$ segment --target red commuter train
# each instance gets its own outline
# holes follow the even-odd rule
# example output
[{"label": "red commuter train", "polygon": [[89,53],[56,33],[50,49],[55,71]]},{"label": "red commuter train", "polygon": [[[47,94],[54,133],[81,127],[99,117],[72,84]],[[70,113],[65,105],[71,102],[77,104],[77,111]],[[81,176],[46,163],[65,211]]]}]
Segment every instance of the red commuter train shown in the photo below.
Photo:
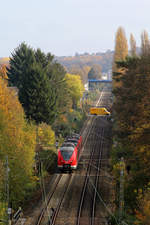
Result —
[{"label": "red commuter train", "polygon": [[80,152],[82,145],[82,136],[75,134],[71,136],[66,138],[65,142],[62,145],[58,150],[58,158],[57,165],[59,169],[64,170],[70,170],[77,169],[78,161]]}]

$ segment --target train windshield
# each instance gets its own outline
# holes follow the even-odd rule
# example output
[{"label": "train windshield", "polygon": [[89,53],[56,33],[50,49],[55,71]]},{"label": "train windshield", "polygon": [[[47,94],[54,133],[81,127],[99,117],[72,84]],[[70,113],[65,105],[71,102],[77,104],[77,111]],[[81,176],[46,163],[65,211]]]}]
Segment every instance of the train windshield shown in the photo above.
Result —
[{"label": "train windshield", "polygon": [[74,149],[75,148],[69,147],[63,147],[61,148],[60,149],[60,150],[64,160],[66,160],[66,161],[70,159],[73,153]]}]

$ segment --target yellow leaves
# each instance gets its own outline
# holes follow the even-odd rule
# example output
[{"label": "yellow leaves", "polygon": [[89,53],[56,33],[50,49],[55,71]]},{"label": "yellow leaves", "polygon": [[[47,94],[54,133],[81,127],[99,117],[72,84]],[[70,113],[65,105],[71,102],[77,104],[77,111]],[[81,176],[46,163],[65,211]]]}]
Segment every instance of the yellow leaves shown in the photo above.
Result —
[{"label": "yellow leaves", "polygon": [[68,74],[67,73],[65,77],[68,89],[69,92],[74,102],[75,101],[77,103],[79,101],[83,94],[84,88],[83,84],[82,83],[81,79],[79,75]]},{"label": "yellow leaves", "polygon": [[3,181],[4,183],[4,175],[5,171],[4,166],[2,161],[0,159],[0,186],[1,188]]},{"label": "yellow leaves", "polygon": [[4,65],[0,65],[0,77],[1,77],[6,80],[8,79],[6,66]]},{"label": "yellow leaves", "polygon": [[32,176],[31,180],[34,182],[36,182],[36,183],[40,181],[40,178],[36,176]]},{"label": "yellow leaves", "polygon": [[[36,135],[34,126],[30,125],[26,123],[23,109],[19,101],[15,90],[8,88],[6,83],[1,77],[0,80],[0,137],[0,149],[3,162],[4,163],[7,154],[8,157],[10,170],[10,186],[12,186],[11,194],[10,198],[14,198],[14,204],[18,201],[23,200],[25,194],[25,190],[29,184],[33,183],[33,180],[31,178],[33,173],[34,159],[35,153]],[[0,175],[3,173],[0,169]]]},{"label": "yellow leaves", "polygon": [[138,198],[138,202],[139,204],[140,210],[136,210],[136,216],[138,220],[140,220],[141,223],[145,225],[150,225],[150,191],[147,190],[147,191],[144,196],[140,194]]},{"label": "yellow leaves", "polygon": [[115,164],[114,164],[113,168],[114,170],[118,170],[125,169],[125,163],[123,162],[119,162]]},{"label": "yellow leaves", "polygon": [[51,127],[51,126],[48,125],[44,123],[41,123],[38,127],[38,140],[40,145],[45,146],[54,146],[55,144],[55,134]]},{"label": "yellow leaves", "polygon": [[[24,121],[24,115],[22,107],[18,100],[18,96],[17,98],[16,93],[14,90],[8,88],[7,85],[1,77],[0,79],[0,109],[4,112],[7,117],[8,120],[12,120],[16,121],[16,123],[20,120],[21,116]],[[18,116],[15,115],[19,114],[18,115]]]},{"label": "yellow leaves", "polygon": [[0,202],[0,216],[1,220],[3,218],[5,218],[6,214],[6,203],[4,203]]},{"label": "yellow leaves", "polygon": [[125,172],[125,165],[124,161],[119,161],[119,162],[113,165],[113,173],[117,179],[118,178],[120,177],[120,172],[123,171]]},{"label": "yellow leaves", "polygon": [[[124,69],[118,68],[117,67],[116,62],[119,61],[125,60],[126,56],[127,58],[128,52],[128,46],[126,37],[124,29],[121,27],[119,27],[116,33],[115,47],[115,51],[114,55],[113,64],[112,68],[113,72],[118,72],[124,74]],[[113,86],[114,88],[121,87],[122,85],[122,84],[119,80],[119,82],[114,79],[113,80]],[[119,75],[118,77],[119,79],[121,75]]]}]

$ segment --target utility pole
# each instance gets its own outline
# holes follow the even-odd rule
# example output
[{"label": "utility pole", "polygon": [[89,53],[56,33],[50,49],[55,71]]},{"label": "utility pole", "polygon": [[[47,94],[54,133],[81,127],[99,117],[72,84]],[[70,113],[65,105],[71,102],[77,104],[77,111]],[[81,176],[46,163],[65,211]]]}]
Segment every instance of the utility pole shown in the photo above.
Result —
[{"label": "utility pole", "polygon": [[11,225],[11,214],[12,212],[11,213],[12,209],[8,206],[10,206],[9,197],[9,174],[10,170],[8,162],[8,156],[6,156],[6,201],[7,207],[8,221],[8,225]]},{"label": "utility pole", "polygon": [[124,209],[124,170],[125,166],[124,159],[125,158],[121,157],[120,164],[120,189],[119,204],[119,224],[121,225],[123,217]]}]

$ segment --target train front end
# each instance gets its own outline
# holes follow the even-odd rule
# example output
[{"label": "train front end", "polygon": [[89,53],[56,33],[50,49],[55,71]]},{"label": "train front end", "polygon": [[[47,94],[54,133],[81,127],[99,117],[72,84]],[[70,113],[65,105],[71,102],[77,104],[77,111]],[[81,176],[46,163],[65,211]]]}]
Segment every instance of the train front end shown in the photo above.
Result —
[{"label": "train front end", "polygon": [[61,147],[58,151],[58,160],[57,164],[59,169],[62,170],[72,170],[77,168],[77,149],[75,145],[74,147],[70,146],[69,147],[63,146],[65,147]]}]

